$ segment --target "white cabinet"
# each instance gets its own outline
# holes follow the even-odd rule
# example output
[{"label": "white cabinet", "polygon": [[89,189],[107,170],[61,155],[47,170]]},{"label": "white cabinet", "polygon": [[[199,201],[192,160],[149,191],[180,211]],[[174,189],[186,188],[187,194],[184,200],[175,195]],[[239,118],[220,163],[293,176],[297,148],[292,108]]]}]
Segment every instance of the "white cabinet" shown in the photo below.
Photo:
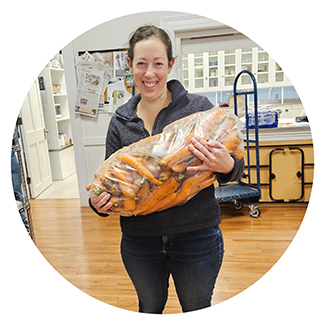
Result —
[{"label": "white cabinet", "polygon": [[[183,66],[183,83],[186,89],[193,93],[204,92],[210,92],[228,90],[232,90],[236,75],[242,70],[249,70],[254,74],[259,88],[290,86],[290,81],[281,68],[264,50],[258,47],[247,48],[228,50],[222,50],[213,52],[193,53],[187,55],[183,55],[182,60]],[[251,79],[247,74],[243,74],[239,79],[238,88],[244,88],[251,85]]]},{"label": "white cabinet", "polygon": [[221,77],[219,67],[219,56],[218,52],[207,52],[203,53],[199,53],[184,55],[182,59],[183,67],[183,83],[184,87],[192,92],[203,92],[217,90],[219,85],[219,81]]},{"label": "white cabinet", "polygon": [[[53,180],[61,180],[75,172],[75,167],[72,143],[72,136],[69,110],[64,69],[49,67],[45,67],[39,76],[41,93],[47,137],[50,156]],[[72,162],[67,162],[67,157],[74,160]],[[65,149],[70,149],[68,150],[62,151]]]},{"label": "white cabinet", "polygon": [[75,158],[73,148],[72,146],[66,146],[65,148],[58,150],[51,150],[50,153],[51,166],[52,176],[54,180],[63,180],[65,179],[76,172],[75,162]]}]

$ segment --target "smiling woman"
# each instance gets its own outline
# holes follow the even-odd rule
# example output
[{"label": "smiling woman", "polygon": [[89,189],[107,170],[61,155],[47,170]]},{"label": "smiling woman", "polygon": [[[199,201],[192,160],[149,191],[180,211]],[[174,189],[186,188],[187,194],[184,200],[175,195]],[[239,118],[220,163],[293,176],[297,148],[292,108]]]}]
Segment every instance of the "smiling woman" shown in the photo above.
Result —
[{"label": "smiling woman", "polygon": [[[140,312],[153,313],[163,313],[168,296],[169,278],[172,274],[183,313],[200,309],[210,306],[214,287],[223,259],[223,238],[219,226],[220,220],[219,207],[214,195],[214,186],[211,184],[182,206],[170,207],[163,211],[149,213],[145,216],[126,216],[121,212],[122,239],[121,244],[121,251],[123,262],[138,295]],[[174,64],[171,48],[171,41],[165,31],[152,25],[146,25],[137,29],[130,38],[128,64],[130,70],[134,75],[134,81],[139,93],[117,109],[111,120],[107,133],[106,152],[106,159],[118,150],[149,136],[161,133],[167,125],[179,119],[201,111],[207,111],[213,107],[212,103],[205,97],[188,93],[177,79],[166,82]],[[217,163],[202,163],[207,171],[216,174],[218,179],[226,182],[239,180],[244,168],[244,160],[231,156],[222,144],[214,148],[210,155],[206,155],[207,140],[192,141],[192,153],[201,161],[203,157]],[[98,196],[90,199],[90,204],[95,212],[103,216],[114,214],[110,193],[103,192]]]},{"label": "smiling woman", "polygon": [[143,119],[146,128],[151,135],[152,132],[152,128],[157,115],[162,107],[167,107],[171,100],[171,93],[167,88],[167,77],[173,67],[174,61],[174,58],[169,63],[166,54],[166,49],[164,43],[159,39],[154,37],[147,40],[141,41],[135,45],[134,51],[135,55],[133,61],[131,61],[130,56],[127,61],[131,72],[134,76],[134,82],[141,94],[141,100],[137,106],[137,112],[139,117]]},{"label": "smiling woman", "polygon": [[[112,306],[134,311],[170,314],[199,309],[220,303],[242,292],[264,276],[274,265],[286,250],[295,236],[306,211],[307,202],[283,204],[261,203],[261,218],[252,219],[242,211],[231,209],[225,203],[221,203],[221,213],[215,200],[213,186],[204,190],[182,207],[173,207],[164,212],[153,213],[143,217],[137,216],[125,217],[111,211],[110,193],[103,192],[97,201],[90,201],[93,206],[88,206],[88,193],[83,188],[93,180],[94,172],[101,162],[120,148],[145,138],[159,134],[165,126],[193,113],[210,109],[216,101],[215,93],[211,96],[200,89],[193,89],[195,78],[209,88],[216,88],[225,94],[221,77],[224,73],[225,57],[236,57],[236,69],[243,67],[241,57],[230,53],[224,53],[228,46],[247,57],[250,45],[233,43],[238,34],[232,28],[206,18],[195,15],[168,12],[150,12],[121,17],[90,30],[74,40],[63,49],[64,67],[67,83],[69,103],[75,104],[75,94],[78,84],[75,61],[76,54],[86,50],[111,51],[125,49],[125,42],[132,30],[137,30],[130,39],[127,63],[133,74],[138,93],[113,113],[105,107],[95,119],[71,115],[80,199],[56,200],[54,196],[45,200],[32,200],[32,213],[37,247],[47,260],[64,278],[87,294]],[[235,34],[231,42],[223,36],[206,39],[219,49],[212,52],[203,46],[201,42],[191,43],[196,50],[187,54],[183,40],[191,35],[208,32],[201,26],[208,26],[213,34],[223,31],[224,35]],[[213,171],[226,181],[237,180],[242,173],[243,162],[225,154],[220,161],[226,162]],[[190,147],[203,162],[210,144],[192,137]],[[281,280],[287,281],[285,273],[272,286],[277,298],[272,300],[279,304],[284,301],[289,287],[281,286]],[[233,307],[230,302],[230,313],[226,316],[228,323],[233,315],[239,315],[240,321],[245,320],[240,308],[246,308],[249,320],[253,314],[256,318],[257,307],[254,312],[244,304]],[[160,28],[147,24],[137,29],[139,21],[159,24],[173,35],[173,44],[179,45],[174,54],[168,35]],[[153,190],[150,184],[141,179],[141,195],[145,196]],[[274,181],[283,181],[278,186],[288,182],[288,175],[283,173],[284,177],[277,177]],[[294,271],[296,275],[301,273],[299,256]],[[260,301],[259,308],[265,303],[264,299],[246,300],[250,303]],[[183,70],[175,62],[174,57],[181,58]],[[55,303],[68,295],[61,291]],[[223,306],[218,307],[216,317],[220,317]],[[222,155],[222,148],[209,148]],[[278,129],[269,130],[266,135],[282,131]],[[265,290],[265,299],[270,298],[269,290]],[[247,294],[256,298],[252,289]],[[259,50],[257,46],[252,51],[257,54]],[[176,21],[178,30],[172,29]],[[100,215],[107,218],[99,218],[93,210]],[[204,248],[207,255],[202,259]],[[269,150],[269,141],[264,145]],[[195,76],[195,62],[198,70]],[[279,158],[279,165],[284,161]],[[287,307],[287,301],[282,305]]]},{"label": "smiling woman", "polygon": [[134,76],[134,82],[141,94],[141,99],[137,106],[137,112],[139,117],[143,119],[146,128],[151,135],[152,128],[157,115],[162,107],[167,107],[171,100],[171,93],[167,88],[167,78],[173,67],[175,60],[172,55],[171,43],[168,36],[164,31],[153,26],[145,26],[138,29],[134,34],[130,40],[130,47],[129,49],[127,63],[131,72]]}]

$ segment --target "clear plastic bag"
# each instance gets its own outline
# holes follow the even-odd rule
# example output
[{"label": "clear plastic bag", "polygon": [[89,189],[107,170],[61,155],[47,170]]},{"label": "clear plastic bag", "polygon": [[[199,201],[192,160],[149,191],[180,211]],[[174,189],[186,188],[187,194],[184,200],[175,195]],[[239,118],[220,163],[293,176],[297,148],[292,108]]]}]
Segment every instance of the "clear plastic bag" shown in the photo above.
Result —
[{"label": "clear plastic bag", "polygon": [[122,216],[143,215],[163,210],[176,205],[184,204],[204,188],[208,187],[216,181],[216,174],[209,171],[190,172],[185,169],[189,166],[198,165],[203,162],[192,154],[188,148],[191,140],[196,135],[208,141],[218,141],[226,146],[230,154],[240,159],[244,154],[244,146],[239,121],[236,116],[227,114],[223,109],[215,108],[207,111],[195,113],[176,121],[165,127],[162,133],[146,138],[131,145],[120,149],[102,163],[95,174],[95,179],[89,190],[89,197],[95,197],[104,191],[111,193],[112,210],[120,212]]}]

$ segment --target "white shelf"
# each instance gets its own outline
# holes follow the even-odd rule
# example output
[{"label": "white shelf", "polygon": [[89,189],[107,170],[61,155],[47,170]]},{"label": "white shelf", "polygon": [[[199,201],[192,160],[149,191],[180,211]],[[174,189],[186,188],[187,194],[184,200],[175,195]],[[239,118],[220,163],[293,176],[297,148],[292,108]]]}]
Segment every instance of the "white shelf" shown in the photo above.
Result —
[{"label": "white shelf", "polygon": [[[43,101],[44,117],[45,121],[45,125],[48,131],[47,137],[48,141],[49,150],[60,150],[59,132],[62,132],[71,138],[72,133],[71,130],[70,116],[67,93],[66,88],[66,83],[65,78],[64,69],[58,69],[50,67],[45,67],[40,75],[43,79],[44,86],[45,90],[41,90],[44,92]],[[53,94],[53,85],[60,84],[61,89],[61,93]],[[60,117],[57,116],[55,105],[60,105],[61,112]]]},{"label": "white shelf", "polygon": [[56,118],[57,123],[58,122],[71,120],[70,119],[70,117],[66,116],[68,117],[62,117]]},{"label": "white shelf", "polygon": [[[68,101],[64,69],[58,69],[50,67],[46,67],[39,76],[43,77],[45,91],[43,90],[45,96],[42,96],[43,100],[43,106],[45,125],[48,131],[47,137],[50,156],[51,167],[53,180],[62,180],[74,173],[76,171],[75,167],[73,146],[72,144],[61,146],[61,142],[59,140],[59,132],[62,132],[71,138],[72,134],[71,129],[70,115]],[[56,94],[53,93],[53,85],[60,84],[61,92]],[[60,117],[57,116],[56,105],[60,105],[61,115]]]}]

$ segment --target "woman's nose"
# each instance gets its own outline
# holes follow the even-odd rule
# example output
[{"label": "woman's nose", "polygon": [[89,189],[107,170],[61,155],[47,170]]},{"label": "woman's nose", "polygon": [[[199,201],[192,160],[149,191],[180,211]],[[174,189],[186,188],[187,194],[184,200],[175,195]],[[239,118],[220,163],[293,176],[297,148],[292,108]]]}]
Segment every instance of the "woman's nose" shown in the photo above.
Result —
[{"label": "woman's nose", "polygon": [[146,70],[145,76],[148,77],[153,77],[155,75],[154,68],[154,67],[149,65]]}]

